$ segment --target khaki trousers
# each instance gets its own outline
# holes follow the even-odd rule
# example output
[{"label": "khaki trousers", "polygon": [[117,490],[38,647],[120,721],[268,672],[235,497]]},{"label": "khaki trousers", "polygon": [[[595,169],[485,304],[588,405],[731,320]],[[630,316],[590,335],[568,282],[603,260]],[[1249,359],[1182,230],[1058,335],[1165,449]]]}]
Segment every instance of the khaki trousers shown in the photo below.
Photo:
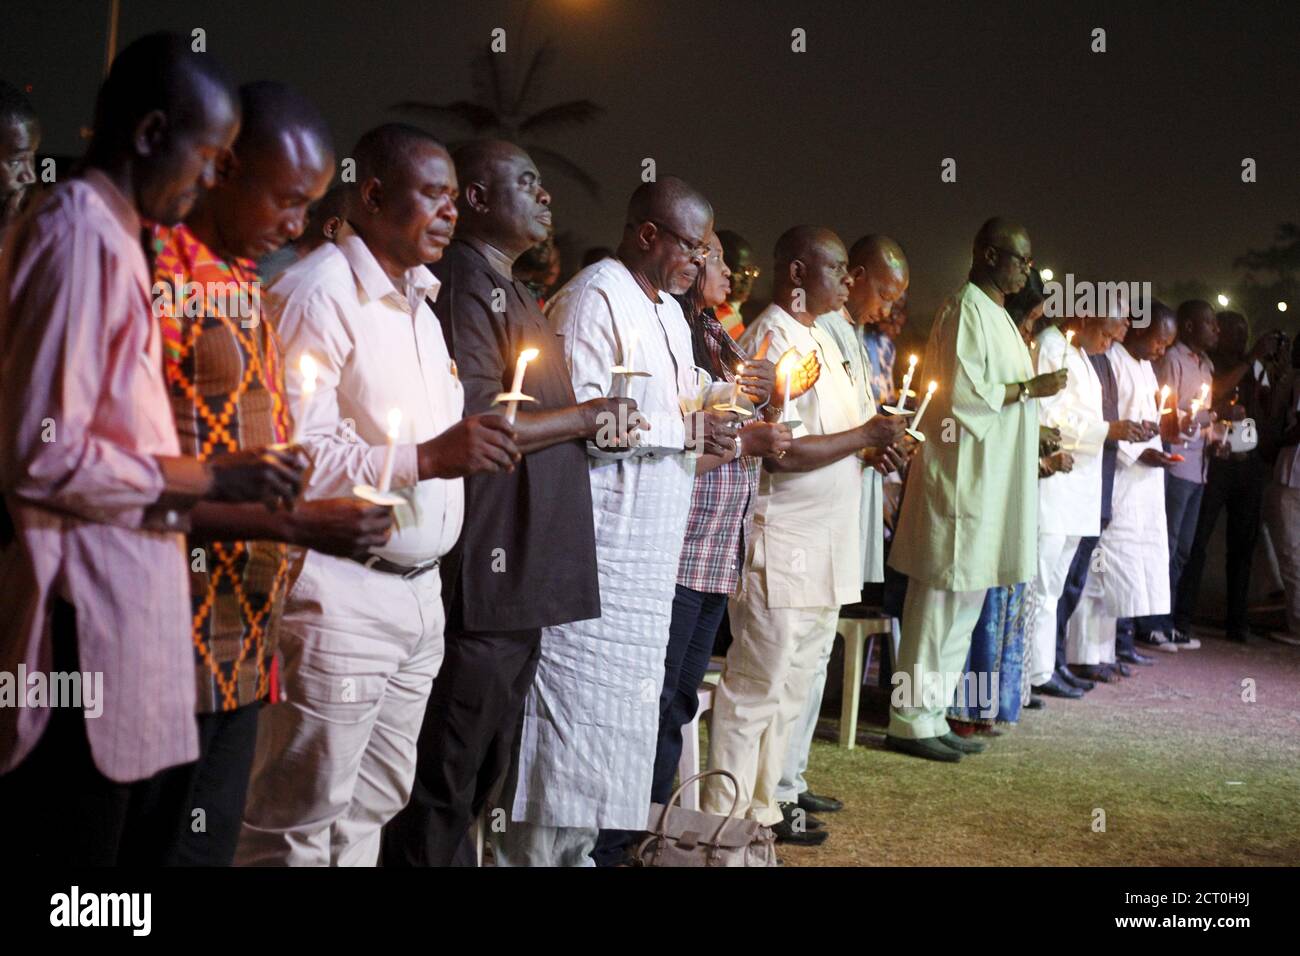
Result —
[{"label": "khaki trousers", "polygon": [[888,734],[899,738],[920,739],[938,737],[950,732],[945,711],[953,702],[956,687],[962,680],[974,629],[979,620],[987,590],[956,592],[937,589],[914,578],[909,580],[902,621],[899,654],[894,674]]},{"label": "khaki trousers", "polygon": [[358,563],[311,552],[287,599],[280,632],[287,700],[263,708],[249,792],[235,865],[374,866],[379,858],[381,827],[407,804],[415,777],[416,743],[430,691],[443,657],[444,616],[437,568],[411,579],[367,569]]},{"label": "khaki trousers", "polygon": [[[762,571],[745,573],[743,599],[728,602],[733,638],[715,695],[710,727],[709,768],[729,770],[740,781],[740,797],[737,814],[770,826],[782,820],[776,794],[792,733],[807,701],[822,655],[835,638],[839,607],[768,608]],[[707,812],[726,814],[732,806],[734,794],[726,778],[712,777],[705,780],[700,807]]]}]

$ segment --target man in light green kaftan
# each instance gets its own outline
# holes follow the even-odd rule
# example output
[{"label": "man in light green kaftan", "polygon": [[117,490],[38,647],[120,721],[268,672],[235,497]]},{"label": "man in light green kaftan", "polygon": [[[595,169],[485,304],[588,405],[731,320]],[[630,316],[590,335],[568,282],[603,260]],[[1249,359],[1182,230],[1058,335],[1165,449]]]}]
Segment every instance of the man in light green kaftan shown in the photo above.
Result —
[{"label": "man in light green kaftan", "polygon": [[939,384],[918,428],[927,437],[912,464],[891,555],[891,566],[909,577],[886,743],[893,750],[951,763],[985,745],[953,735],[944,716],[962,672],[987,588],[1032,580],[1036,569],[1038,413],[1034,399],[1056,393],[1066,381],[1062,371],[1035,377],[1030,354],[1002,303],[1023,287],[1033,257],[1024,228],[996,218],[986,223],[977,235],[969,281],[941,307],[913,387],[923,397],[930,380]]}]

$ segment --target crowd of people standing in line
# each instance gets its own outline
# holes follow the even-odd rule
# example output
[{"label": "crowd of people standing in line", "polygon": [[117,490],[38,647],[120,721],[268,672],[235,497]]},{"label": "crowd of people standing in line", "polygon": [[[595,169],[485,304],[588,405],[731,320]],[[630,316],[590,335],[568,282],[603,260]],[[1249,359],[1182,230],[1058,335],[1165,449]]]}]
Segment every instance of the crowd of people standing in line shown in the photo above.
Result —
[{"label": "crowd of people standing in line", "polygon": [[[1250,560],[1266,500],[1297,630],[1298,504],[1294,378],[1284,339],[1267,335],[1247,351],[1245,318],[1192,301],[1133,322],[1123,309],[1047,318],[1026,229],[995,217],[975,235],[969,280],[939,310],[916,378],[896,379],[894,338],[911,274],[897,241],[870,233],[847,247],[831,229],[796,225],[775,242],[771,303],[746,309],[759,261],[742,237],[715,228],[713,206],[684,180],[664,175],[633,190],[621,239],[542,302],[515,269],[552,234],[551,201],[531,156],[510,142],[473,141],[451,153],[424,131],[380,124],[354,144],[355,181],[335,182],[338,155],[321,113],[302,93],[270,80],[236,87],[218,63],[167,33],[137,39],[116,58],[96,104],[93,138],[76,175],[37,194],[32,173],[40,125],[20,92],[0,89],[4,215],[0,267],[0,488],[4,495],[0,672],[103,675],[102,713],[14,700],[0,707],[0,837],[16,858],[87,863],[422,866],[472,862],[469,828],[492,800],[508,817],[492,834],[496,865],[614,865],[627,861],[653,802],[667,802],[699,687],[725,615],[731,635],[710,721],[709,762],[739,781],[706,780],[703,810],[741,813],[789,843],[820,844],[841,801],[810,792],[804,777],[840,612],[878,582],[902,626],[895,671],[928,686],[896,689],[885,745],[901,753],[951,763],[976,753],[1043,696],[1073,697],[1152,661],[1142,650],[1188,651],[1207,538],[1221,509],[1229,509],[1229,636],[1245,639]],[[992,702],[962,693],[978,674],[995,676]]]}]

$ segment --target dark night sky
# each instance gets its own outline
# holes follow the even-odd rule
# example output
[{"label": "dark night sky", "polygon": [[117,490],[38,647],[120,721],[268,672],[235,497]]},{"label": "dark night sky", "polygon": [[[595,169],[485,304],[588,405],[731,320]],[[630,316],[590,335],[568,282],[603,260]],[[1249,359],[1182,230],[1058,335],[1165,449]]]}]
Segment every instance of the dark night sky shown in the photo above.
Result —
[{"label": "dark night sky", "polygon": [[[625,201],[647,156],[701,188],[714,203],[719,224],[747,235],[765,263],[778,232],[800,221],[830,225],[848,241],[870,230],[892,234],[907,248],[913,269],[912,316],[921,325],[966,272],[973,232],[989,214],[1011,215],[1028,225],[1039,264],[1087,278],[1165,282],[1196,278],[1227,288],[1236,254],[1270,243],[1277,223],[1300,216],[1300,4],[1213,3],[722,2],[718,0],[537,0],[530,34],[551,36],[561,53],[537,105],[588,96],[609,110],[597,125],[546,140],[596,175],[606,193],[600,205],[552,174],[557,226],[573,233],[579,246],[617,244]],[[206,28],[209,49],[242,80],[276,78],[299,86],[315,97],[333,123],[341,153],[370,124],[397,117],[386,106],[403,98],[449,100],[470,96],[467,62],[495,26],[517,26],[523,3],[488,0],[186,2],[123,1],[120,45],[150,30]],[[107,1],[8,4],[0,47],[0,76],[25,86],[44,121],[46,152],[78,153],[102,69]],[[1258,160],[1258,183],[1242,184],[1239,163],[1248,156]],[[1109,53],[1090,53],[1090,30],[1106,27]],[[957,159],[958,183],[940,183],[940,160]],[[789,51],[793,27],[807,30],[808,53]]]}]

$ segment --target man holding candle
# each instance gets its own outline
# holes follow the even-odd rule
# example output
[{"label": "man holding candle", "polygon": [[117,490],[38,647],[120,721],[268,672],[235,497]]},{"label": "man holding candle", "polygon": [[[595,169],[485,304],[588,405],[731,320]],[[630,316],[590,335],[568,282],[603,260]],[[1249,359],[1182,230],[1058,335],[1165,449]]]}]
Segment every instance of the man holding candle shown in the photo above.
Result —
[{"label": "man holding candle", "polygon": [[9,533],[0,556],[0,671],[99,672],[106,692],[98,714],[85,707],[0,707],[0,847],[13,863],[156,866],[164,862],[180,824],[192,762],[199,756],[188,568],[192,561],[183,534],[200,502],[254,502],[262,511],[296,497],[304,463],[288,450],[234,450],[201,463],[180,449],[164,380],[160,328],[150,313],[150,272],[141,243],[142,218],[171,225],[185,218],[239,129],[239,106],[233,85],[210,54],[193,54],[188,38],[160,33],[139,38],[120,53],[100,91],[93,135],[81,173],[51,189],[13,228],[0,277],[0,376],[6,391],[0,406],[0,523]]},{"label": "man holding candle", "polygon": [[[899,244],[887,236],[869,235],[858,240],[848,252],[851,285],[844,309],[819,315],[815,323],[833,336],[844,358],[849,376],[868,419],[874,417],[880,404],[872,364],[862,337],[865,330],[888,318],[895,303],[905,294],[910,280],[908,262]],[[776,796],[786,818],[781,830],[789,826],[796,806],[807,814],[838,811],[844,805],[838,799],[811,793],[804,776],[821,708],[828,666],[834,642],[826,642],[803,708],[793,727]],[[861,469],[860,535],[863,585],[884,582],[885,534],[885,480],[899,483],[907,452],[917,443],[906,440],[907,450],[890,451],[875,466]]]},{"label": "man holding candle", "polygon": [[473,818],[481,812],[490,791],[509,767],[524,699],[536,671],[543,627],[600,617],[601,608],[585,441],[595,439],[605,419],[628,422],[636,401],[598,396],[577,404],[564,359],[562,338],[553,332],[525,284],[512,278],[513,261],[550,234],[550,199],[533,160],[519,147],[502,141],[476,141],[459,148],[454,157],[460,189],[456,238],[432,270],[442,286],[435,308],[464,389],[467,414],[492,410],[500,393],[526,394],[535,401],[514,401],[517,443],[524,455],[514,472],[467,477],[465,526],[459,545],[444,562],[442,572],[448,617],[445,661],[433,689],[418,742],[419,758],[411,802],[384,830],[384,865],[451,865]]},{"label": "man holding candle", "polygon": [[[1176,598],[1183,572],[1191,554],[1205,483],[1205,449],[1209,411],[1199,410],[1196,416],[1191,415],[1191,404],[1206,394],[1212,397],[1214,367],[1208,353],[1217,347],[1219,335],[1218,321],[1213,307],[1202,299],[1182,302],[1177,309],[1178,339],[1153,366],[1161,386],[1170,388],[1168,397],[1161,406],[1172,410],[1159,421],[1166,451],[1181,454],[1184,461],[1172,463],[1165,474],[1165,504],[1169,551],[1170,594]],[[1198,649],[1201,642],[1177,627],[1171,614],[1141,622],[1138,637],[1147,645],[1164,652]]]},{"label": "man holding candle", "polygon": [[1104,452],[1107,441],[1124,440],[1139,441],[1149,437],[1139,422],[1107,421],[1103,404],[1103,380],[1090,357],[1101,356],[1125,327],[1125,319],[1120,315],[1080,317],[1046,325],[1037,335],[1034,356],[1039,374],[1064,369],[1068,372],[1065,389],[1038,402],[1040,425],[1060,431],[1062,449],[1072,455],[1073,467],[1039,481],[1037,571],[1030,583],[1027,598],[1031,612],[1026,626],[1027,664],[1030,684],[1036,694],[1066,698],[1080,698],[1093,684],[1075,678],[1066,665],[1064,642],[1065,621],[1058,621],[1058,605],[1072,572],[1076,579],[1069,610],[1077,603],[1088,568],[1088,562],[1101,531],[1104,507]]},{"label": "man holding candle", "polygon": [[691,288],[706,258],[713,217],[709,202],[679,178],[662,176],[632,193],[618,254],[586,267],[554,295],[548,307],[553,349],[562,348],[576,399],[582,403],[619,393],[633,398],[649,429],[636,433],[632,448],[620,447],[625,429],[611,416],[588,446],[588,467],[599,572],[600,618],[544,627],[535,679],[525,703],[517,776],[502,796],[511,816],[496,845],[498,864],[589,866],[599,829],[643,830],[649,805],[674,589],[697,461],[684,452],[725,453],[735,444],[707,409],[683,415],[681,399],[699,393],[690,329],[674,296]]},{"label": "man holding candle", "polygon": [[923,360],[926,377],[940,382],[928,414],[927,438],[912,466],[891,554],[891,565],[909,576],[895,676],[904,706],[892,706],[886,745],[900,752],[949,763],[985,749],[983,744],[953,735],[945,719],[945,708],[952,701],[988,589],[1029,581],[1035,574],[1039,432],[1037,409],[1028,399],[1052,396],[1064,387],[1067,375],[1063,368],[1034,375],[1031,355],[1003,304],[1024,286],[1032,261],[1030,241],[1024,228],[1001,218],[986,221],[975,238],[969,281],[939,310]]},{"label": "man holding candle", "polygon": [[[793,820],[793,810],[779,804],[777,790],[797,719],[807,703],[820,662],[834,638],[840,605],[857,601],[861,595],[863,555],[860,522],[863,467],[886,461],[905,424],[904,419],[873,416],[863,387],[855,385],[835,337],[815,317],[844,307],[851,285],[845,246],[830,229],[801,225],[782,234],[775,247],[774,300],[753,322],[740,343],[748,349],[770,336],[770,350],[781,355],[792,349],[801,357],[817,351],[822,372],[813,387],[783,412],[783,419],[800,421],[786,455],[765,459],[748,558],[738,594],[729,601],[733,637],[715,699],[710,738],[710,767],[727,769],[740,781],[739,813],[773,828],[781,838],[801,843],[823,842],[825,830],[802,830]],[[705,781],[702,808],[725,815],[734,798],[730,782],[716,776]]]},{"label": "man holding candle", "polygon": [[[249,83],[240,90],[242,122],[234,147],[217,164],[215,185],[201,196],[185,224],[153,227],[155,309],[162,331],[164,372],[182,453],[204,461],[229,452],[286,442],[290,429],[278,341],[271,323],[261,319],[259,278],[252,260],[300,234],[308,205],[322,195],[332,174],[333,156],[328,129],[313,105],[280,83]],[[229,865],[234,855],[253,756],[260,705],[271,693],[276,631],[289,578],[289,544],[345,556],[384,543],[391,521],[389,510],[346,498],[304,502],[295,508],[272,511],[258,504],[202,503],[192,511],[189,541],[193,643],[199,690],[200,759],[193,769],[189,808],[170,861],[182,865]],[[195,829],[190,813],[201,807],[205,826]]]},{"label": "man holding candle", "polygon": [[407,803],[415,770],[415,743],[430,689],[443,655],[443,614],[438,564],[460,533],[463,503],[461,476],[480,471],[509,471],[519,458],[512,430],[500,414],[461,418],[462,393],[435,318],[425,298],[438,292],[438,282],[423,264],[439,260],[455,226],[457,183],[450,157],[438,142],[415,128],[391,123],[364,134],[351,153],[357,164],[357,182],[348,189],[348,221],[333,244],[323,245],[283,272],[267,293],[267,306],[291,359],[306,353],[315,359],[320,375],[310,404],[301,399],[293,362],[289,370],[290,394],[306,422],[302,439],[314,464],[307,498],[347,495],[360,485],[380,487],[386,460],[391,462],[391,488],[405,502],[396,508],[397,529],[384,547],[347,558],[310,551],[286,601],[281,634],[288,701],[263,710],[237,861],[241,864],[374,865],[379,854],[381,827]]}]

